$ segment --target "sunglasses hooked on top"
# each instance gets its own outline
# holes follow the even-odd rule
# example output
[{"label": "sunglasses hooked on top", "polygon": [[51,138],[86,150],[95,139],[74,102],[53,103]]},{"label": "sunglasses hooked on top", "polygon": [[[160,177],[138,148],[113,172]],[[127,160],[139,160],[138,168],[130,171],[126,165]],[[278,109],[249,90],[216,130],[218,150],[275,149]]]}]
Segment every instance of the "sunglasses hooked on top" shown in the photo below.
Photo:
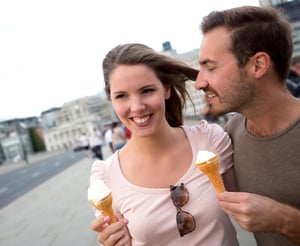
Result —
[{"label": "sunglasses hooked on top", "polygon": [[194,217],[189,213],[185,211],[182,210],[182,207],[187,203],[189,199],[189,195],[188,191],[182,182],[179,186],[175,186],[171,185],[170,188],[171,196],[173,203],[177,210],[176,220],[177,222],[177,226],[180,236],[182,237],[187,234],[190,233],[195,230],[196,225]]}]

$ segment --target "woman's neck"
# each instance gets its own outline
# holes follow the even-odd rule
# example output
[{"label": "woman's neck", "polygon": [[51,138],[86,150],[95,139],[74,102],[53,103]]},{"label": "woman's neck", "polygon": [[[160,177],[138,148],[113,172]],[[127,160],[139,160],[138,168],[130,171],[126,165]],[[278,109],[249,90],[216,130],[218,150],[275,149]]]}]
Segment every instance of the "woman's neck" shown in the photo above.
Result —
[{"label": "woman's neck", "polygon": [[149,150],[151,150],[151,153],[158,153],[165,152],[167,148],[172,148],[173,144],[177,142],[179,140],[180,136],[179,132],[183,130],[182,129],[178,127],[171,127],[169,126],[161,130],[154,135],[147,137],[141,137],[133,135],[127,144],[128,150],[132,150],[136,153],[141,153],[145,154],[149,153]]}]

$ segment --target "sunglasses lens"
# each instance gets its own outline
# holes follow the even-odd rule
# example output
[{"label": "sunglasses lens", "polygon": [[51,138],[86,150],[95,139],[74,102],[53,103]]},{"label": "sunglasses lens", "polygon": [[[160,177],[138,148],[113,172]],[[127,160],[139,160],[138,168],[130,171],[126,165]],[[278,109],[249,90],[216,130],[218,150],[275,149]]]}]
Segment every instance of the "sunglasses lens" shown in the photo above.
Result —
[{"label": "sunglasses lens", "polygon": [[195,221],[193,217],[190,213],[181,210],[179,211],[178,212],[176,218],[177,222],[177,226],[180,234],[180,236],[184,236],[184,235],[189,233],[193,231],[195,228]]},{"label": "sunglasses lens", "polygon": [[187,202],[189,198],[189,196],[187,190],[180,187],[176,187],[178,188],[171,190],[172,192],[171,191],[172,200],[174,204],[177,208],[179,208],[185,205]]}]

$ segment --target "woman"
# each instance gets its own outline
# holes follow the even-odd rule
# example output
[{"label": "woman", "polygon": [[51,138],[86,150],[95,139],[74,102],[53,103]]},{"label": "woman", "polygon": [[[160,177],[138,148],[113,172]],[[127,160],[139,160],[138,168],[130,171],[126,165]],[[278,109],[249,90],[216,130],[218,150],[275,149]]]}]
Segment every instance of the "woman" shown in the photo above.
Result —
[{"label": "woman", "polygon": [[[220,126],[214,124],[209,126],[206,121],[201,121],[199,125],[193,126],[183,126],[183,108],[188,94],[185,88],[185,81],[196,79],[198,71],[175,59],[165,56],[142,44],[126,44],[115,47],[107,54],[103,62],[103,69],[107,96],[112,102],[115,111],[120,120],[131,132],[131,137],[123,148],[117,151],[105,161],[96,161],[92,167],[91,182],[97,179],[104,180],[112,192],[114,209],[120,221],[108,226],[109,217],[101,217],[92,222],[91,228],[99,233],[98,240],[105,245],[226,245],[230,246],[238,245],[235,231],[228,217],[221,209],[216,199],[216,194],[207,177],[194,166],[198,150],[207,150],[217,154],[220,162],[220,170],[225,180],[232,180],[232,151],[230,139]],[[184,217],[184,221],[179,220]]]}]

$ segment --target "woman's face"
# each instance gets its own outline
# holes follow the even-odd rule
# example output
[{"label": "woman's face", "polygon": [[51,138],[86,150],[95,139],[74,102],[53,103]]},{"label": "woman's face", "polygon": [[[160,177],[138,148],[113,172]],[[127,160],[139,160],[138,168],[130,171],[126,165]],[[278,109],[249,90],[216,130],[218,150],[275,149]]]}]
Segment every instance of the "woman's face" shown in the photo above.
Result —
[{"label": "woman's face", "polygon": [[158,132],[161,125],[166,123],[165,114],[165,99],[170,98],[170,92],[169,88],[164,87],[162,83],[155,74],[153,70],[146,66],[141,64],[137,65],[120,65],[112,71],[109,78],[111,93],[111,99],[116,113],[124,125],[131,130],[133,137],[134,135],[143,136],[150,136]]}]

